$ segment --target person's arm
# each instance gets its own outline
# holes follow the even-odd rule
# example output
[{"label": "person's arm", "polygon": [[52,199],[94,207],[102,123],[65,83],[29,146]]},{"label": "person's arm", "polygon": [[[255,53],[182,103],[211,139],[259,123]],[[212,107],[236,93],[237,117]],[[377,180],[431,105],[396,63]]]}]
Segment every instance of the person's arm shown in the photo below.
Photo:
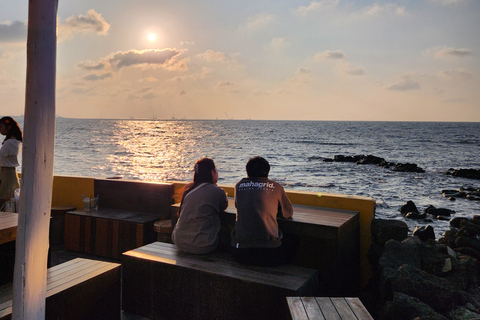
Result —
[{"label": "person's arm", "polygon": [[221,198],[222,196],[220,203],[220,211],[225,211],[226,208],[227,210],[228,204],[228,199],[226,193],[223,189],[219,189],[221,190]]},{"label": "person's arm", "polygon": [[284,218],[291,218],[293,215],[293,209],[291,201],[288,198],[286,192],[285,192],[282,187],[281,194],[281,198],[279,202],[279,205],[278,216]]}]

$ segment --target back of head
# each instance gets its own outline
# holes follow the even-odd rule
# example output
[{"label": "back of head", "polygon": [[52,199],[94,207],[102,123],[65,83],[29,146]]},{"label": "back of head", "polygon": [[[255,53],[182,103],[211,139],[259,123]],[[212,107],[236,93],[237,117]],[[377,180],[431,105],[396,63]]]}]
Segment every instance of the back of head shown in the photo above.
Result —
[{"label": "back of head", "polygon": [[194,184],[204,183],[205,182],[213,183],[212,172],[212,170],[215,170],[215,165],[213,160],[209,158],[203,158],[199,160],[195,163],[194,170],[194,178],[193,180]]},{"label": "back of head", "polygon": [[12,137],[19,141],[23,141],[23,136],[22,131],[19,126],[17,122],[11,117],[7,116],[0,118],[0,123],[5,125],[7,127],[8,131],[7,133],[4,141],[9,139]]},{"label": "back of head", "polygon": [[268,161],[262,157],[258,156],[252,158],[250,158],[246,164],[246,168],[247,174],[249,178],[267,178],[270,170],[270,166]]}]

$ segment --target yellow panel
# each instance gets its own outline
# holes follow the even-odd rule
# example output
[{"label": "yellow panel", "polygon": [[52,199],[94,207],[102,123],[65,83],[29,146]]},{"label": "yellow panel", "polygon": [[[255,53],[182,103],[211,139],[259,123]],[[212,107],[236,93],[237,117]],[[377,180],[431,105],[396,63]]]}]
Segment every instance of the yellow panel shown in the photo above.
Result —
[{"label": "yellow panel", "polygon": [[94,195],[94,178],[88,177],[62,176],[54,176],[53,185],[52,202],[52,206],[75,206],[78,210],[84,207],[83,199],[82,194],[88,197]]}]

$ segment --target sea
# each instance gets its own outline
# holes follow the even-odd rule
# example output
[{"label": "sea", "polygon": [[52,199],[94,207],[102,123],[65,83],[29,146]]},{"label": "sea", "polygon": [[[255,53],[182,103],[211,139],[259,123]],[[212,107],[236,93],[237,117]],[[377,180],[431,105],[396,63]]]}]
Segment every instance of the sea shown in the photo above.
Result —
[{"label": "sea", "polygon": [[[245,164],[250,157],[259,155],[267,159],[271,165],[270,177],[283,185],[286,189],[371,197],[376,200],[376,218],[401,220],[406,222],[411,232],[417,227],[432,225],[438,238],[450,227],[448,221],[406,219],[400,213],[400,207],[411,199],[421,212],[430,205],[455,210],[454,216],[470,217],[480,213],[480,201],[470,201],[466,199],[449,200],[442,195],[443,189],[480,188],[480,181],[444,174],[450,168],[467,168],[480,169],[480,123],[436,122],[370,122],[336,121],[271,121],[249,120],[153,120],[76,119],[58,117],[56,121],[54,174],[59,175],[130,179],[146,181],[190,181],[193,177],[193,164],[201,157],[211,157],[215,161],[219,174],[219,184],[233,185],[246,175]],[[359,165],[352,163],[323,161],[336,155],[373,155],[394,163],[413,163],[424,169],[425,173],[397,172],[374,165]]]}]

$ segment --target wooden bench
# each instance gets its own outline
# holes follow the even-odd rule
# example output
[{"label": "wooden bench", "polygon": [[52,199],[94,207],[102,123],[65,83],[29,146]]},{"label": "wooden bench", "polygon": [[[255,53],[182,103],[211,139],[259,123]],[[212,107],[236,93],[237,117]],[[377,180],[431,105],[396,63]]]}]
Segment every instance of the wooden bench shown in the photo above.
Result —
[{"label": "wooden bench", "polygon": [[287,300],[291,315],[293,320],[306,320],[310,319],[327,320],[373,320],[373,318],[366,309],[360,300],[355,297],[340,297],[336,298],[322,297],[287,297]]},{"label": "wooden bench", "polygon": [[[330,296],[357,296],[360,292],[360,240],[359,213],[355,211],[293,204],[294,213],[291,219],[277,218],[278,226],[283,232],[297,235],[300,239],[300,246],[293,264],[302,267],[318,270],[319,284],[321,291],[321,295]],[[229,198],[229,205],[224,214],[220,215],[223,230],[232,230],[236,219],[236,210],[233,198]],[[173,217],[178,210],[180,204],[173,204],[172,209]],[[229,235],[221,232],[220,237],[229,237]],[[227,238],[224,242],[230,243]]]},{"label": "wooden bench", "polygon": [[[77,258],[48,269],[47,274],[46,304],[45,319],[67,319],[71,320],[112,319],[120,320],[121,316],[120,298],[121,286],[120,264],[87,259]],[[0,320],[11,319],[12,307],[12,283],[0,287]]]},{"label": "wooden bench", "polygon": [[122,305],[124,311],[153,319],[290,319],[286,297],[294,295],[311,295],[317,290],[317,271],[300,267],[288,265],[273,267],[259,267],[238,265],[228,254],[216,252],[204,255],[187,254],[179,252],[173,244],[157,242],[124,253],[122,263]]},{"label": "wooden bench", "polygon": [[157,237],[153,227],[156,221],[170,217],[173,198],[174,185],[166,183],[148,183],[137,181],[95,179],[94,184],[95,195],[99,195],[99,209],[89,212],[78,210],[67,212],[65,216],[65,248],[69,250],[96,255],[109,258],[120,259],[123,252],[130,250],[155,241]]}]

